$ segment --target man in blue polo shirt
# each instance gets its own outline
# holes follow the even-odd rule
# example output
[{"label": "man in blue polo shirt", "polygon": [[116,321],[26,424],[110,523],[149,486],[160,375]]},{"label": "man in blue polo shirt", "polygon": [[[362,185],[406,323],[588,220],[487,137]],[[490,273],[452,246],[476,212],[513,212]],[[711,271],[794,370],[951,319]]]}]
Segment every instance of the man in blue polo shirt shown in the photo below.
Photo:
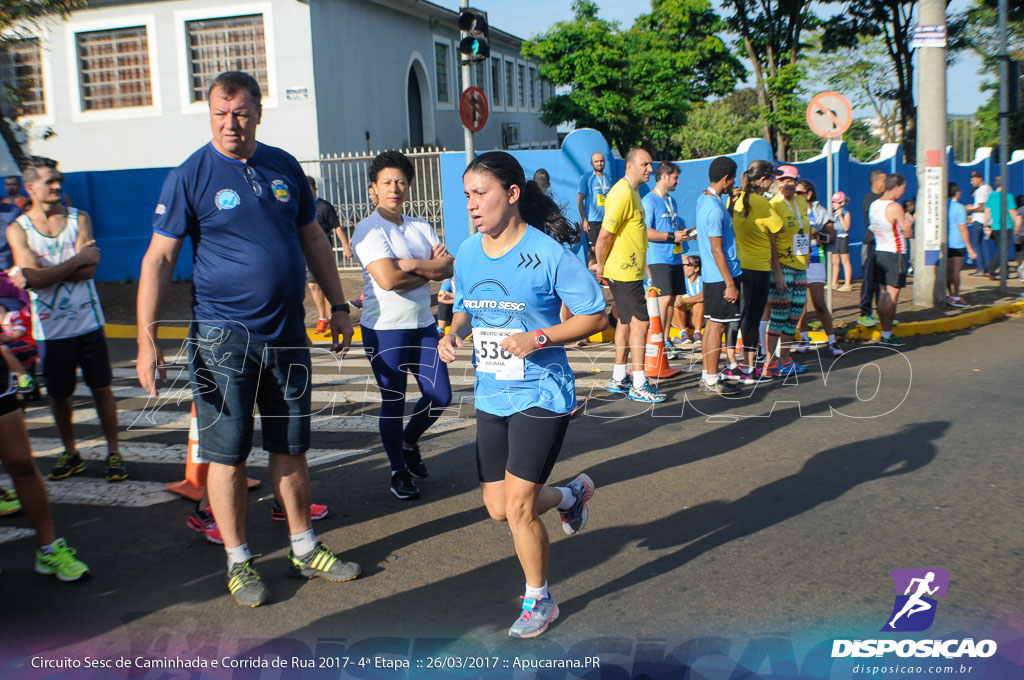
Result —
[{"label": "man in blue polo shirt", "polygon": [[738,299],[741,270],[731,217],[724,202],[735,184],[736,162],[726,157],[717,157],[711,164],[709,171],[709,187],[698,197],[696,209],[696,228],[703,273],[706,328],[703,337],[703,371],[698,391],[709,394],[732,395],[740,393],[738,388],[719,378],[718,365],[720,358],[722,335],[727,325],[738,322],[740,318]]},{"label": "man in blue polo shirt", "polygon": [[599,232],[604,216],[605,199],[613,183],[603,174],[606,162],[603,153],[595,152],[591,158],[592,171],[586,173],[580,178],[578,188],[578,208],[585,237],[589,243],[588,248],[592,248],[596,242],[596,233],[592,240],[589,236],[592,225],[596,225]]},{"label": "man in blue polo shirt", "polygon": [[359,565],[343,561],[316,539],[311,526],[309,473],[305,454],[310,445],[311,369],[302,306],[306,265],[332,305],[330,324],[334,351],[341,351],[351,344],[352,328],[328,240],[316,221],[313,195],[298,162],[285,151],[256,142],[255,131],[262,115],[260,86],[252,76],[236,71],[219,74],[207,91],[213,140],[168,174],[155,211],[152,241],[142,263],[137,304],[139,328],[137,370],[142,388],[157,396],[156,371],[166,380],[166,371],[157,340],[159,302],[168,285],[185,236],[192,237],[194,258],[190,365],[202,457],[211,461],[206,488],[228,556],[228,589],[238,604],[255,607],[271,597],[256,570],[245,538],[246,488],[245,462],[252,445],[254,405],[260,410],[263,446],[270,454],[270,477],[287,519],[291,544],[288,560],[290,576],[345,581],[358,577]]},{"label": "man in blue polo shirt", "polygon": [[678,187],[680,170],[676,165],[670,162],[661,162],[655,171],[656,187],[642,199],[648,239],[646,262],[652,285],[660,291],[658,301],[666,351],[670,358],[677,358],[677,351],[668,339],[673,307],[676,296],[686,293],[682,263],[683,242],[689,239],[683,220],[677,213],[677,206],[670,193]]}]

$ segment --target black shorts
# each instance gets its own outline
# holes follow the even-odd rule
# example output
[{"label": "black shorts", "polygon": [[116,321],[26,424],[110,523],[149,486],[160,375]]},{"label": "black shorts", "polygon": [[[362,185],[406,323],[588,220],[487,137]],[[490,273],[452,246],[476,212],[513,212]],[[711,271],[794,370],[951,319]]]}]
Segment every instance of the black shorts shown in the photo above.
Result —
[{"label": "black shorts", "polygon": [[652,285],[660,291],[658,296],[668,296],[685,294],[685,283],[682,265],[660,264],[650,264],[648,266],[651,275]]},{"label": "black shorts", "polygon": [[449,324],[452,320],[453,314],[453,304],[449,303],[438,303],[438,311],[437,316],[438,320]]},{"label": "black shorts", "polygon": [[849,236],[845,237],[837,237],[834,244],[830,244],[827,248],[827,252],[838,254],[849,254]]},{"label": "black shorts", "polygon": [[84,381],[91,390],[110,386],[112,382],[112,371],[104,332],[101,328],[76,337],[36,342],[42,366],[48,394],[55,399],[65,399],[73,394],[76,381],[76,368],[81,368]]},{"label": "black shorts", "polygon": [[876,282],[880,285],[901,288],[906,286],[908,266],[906,256],[902,253],[874,250],[874,273]]},{"label": "black shorts", "polygon": [[947,257],[952,258],[958,257],[962,258],[966,258],[967,252],[967,248],[947,248]]},{"label": "black shorts", "polygon": [[[726,324],[738,322],[741,316],[740,312],[739,299],[735,302],[725,301],[724,294],[726,286],[725,282],[704,282],[704,318],[714,322]],[[734,278],[735,285],[739,288],[742,282],[742,275]]]},{"label": "black shorts", "polygon": [[649,317],[646,306],[645,294],[643,282],[639,280],[625,282],[608,279],[609,288],[615,304],[619,322],[627,324],[633,319],[644,322],[649,322]]},{"label": "black shorts", "polygon": [[479,481],[483,483],[504,481],[506,471],[516,477],[539,485],[546,482],[558,457],[569,424],[570,414],[559,414],[543,408],[535,407],[509,416],[497,416],[477,409],[477,436],[476,455]]}]

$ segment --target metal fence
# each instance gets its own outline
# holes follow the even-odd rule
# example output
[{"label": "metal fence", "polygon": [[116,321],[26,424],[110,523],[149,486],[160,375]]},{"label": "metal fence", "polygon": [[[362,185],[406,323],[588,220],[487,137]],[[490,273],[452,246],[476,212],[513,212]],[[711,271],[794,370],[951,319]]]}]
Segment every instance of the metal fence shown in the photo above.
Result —
[{"label": "metal fence", "polygon": [[[303,171],[317,180],[318,196],[330,202],[337,211],[342,228],[351,240],[356,225],[376,208],[369,195],[369,165],[378,152],[354,152],[341,154],[325,155],[319,159],[299,162]],[[444,148],[400,149],[413,163],[415,174],[403,212],[408,215],[425,219],[434,227],[440,239],[444,242],[444,226],[440,169],[440,154]],[[357,270],[361,267],[355,258],[345,258],[336,236],[332,233],[331,240],[336,262],[339,269]]]}]

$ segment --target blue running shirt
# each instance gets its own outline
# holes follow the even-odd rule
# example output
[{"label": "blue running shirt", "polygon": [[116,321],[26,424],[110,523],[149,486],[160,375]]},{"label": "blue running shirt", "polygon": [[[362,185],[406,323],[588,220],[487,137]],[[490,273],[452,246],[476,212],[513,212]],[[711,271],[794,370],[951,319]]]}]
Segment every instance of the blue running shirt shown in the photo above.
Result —
[{"label": "blue running shirt", "polygon": [[498,359],[502,351],[498,345],[502,333],[531,331],[560,324],[559,311],[563,301],[575,315],[601,313],[606,308],[603,295],[594,277],[570,250],[535,228],[528,228],[519,242],[499,258],[487,257],[482,248],[483,235],[478,233],[463,242],[458,251],[455,262],[455,298],[453,311],[470,314],[476,343],[491,339],[479,349],[493,355],[481,357],[474,351],[474,364],[477,368],[475,383],[475,403],[477,410],[504,417],[537,406],[560,414],[570,412],[576,405],[574,376],[569,366],[564,346],[555,346],[535,351],[522,361],[505,352],[508,365],[523,367],[522,378],[500,379],[498,373],[480,370],[489,358]]},{"label": "blue running shirt", "polygon": [[967,247],[959,228],[959,224],[967,224],[967,215],[965,206],[956,200],[950,199],[948,211],[948,239],[947,248],[962,249]]},{"label": "blue running shirt", "polygon": [[[684,228],[684,222],[681,216],[677,215],[675,202],[670,195],[664,198],[652,191],[642,199],[647,228],[674,235],[676,231]],[[672,240],[665,242],[653,242],[649,240],[646,255],[646,261],[647,265],[654,264],[681,265],[685,244],[677,244]]]},{"label": "blue running shirt", "polygon": [[229,322],[244,324],[255,341],[304,339],[305,264],[297,229],[316,220],[314,198],[298,162],[285,151],[262,144],[246,163],[220,154],[210,143],[198,150],[180,166],[170,171],[164,183],[153,220],[153,232],[175,239],[191,236],[194,248],[192,310],[195,319],[214,326]]},{"label": "blue running shirt", "polygon": [[731,218],[720,196],[705,190],[697,199],[696,216],[697,239],[702,265],[702,275],[705,283],[724,282],[724,276],[719,270],[711,250],[710,237],[722,237],[722,248],[730,274],[734,278],[741,274],[740,262],[737,253],[735,235]]}]

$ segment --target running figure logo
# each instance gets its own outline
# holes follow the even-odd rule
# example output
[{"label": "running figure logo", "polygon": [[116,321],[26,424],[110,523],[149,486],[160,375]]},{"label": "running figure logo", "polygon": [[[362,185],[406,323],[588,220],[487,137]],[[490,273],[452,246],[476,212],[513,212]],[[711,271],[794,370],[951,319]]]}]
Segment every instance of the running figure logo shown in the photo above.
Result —
[{"label": "running figure logo", "polygon": [[894,605],[888,621],[881,631],[919,632],[928,629],[933,623],[936,611],[937,602],[933,597],[946,597],[949,583],[949,574],[943,569],[895,569],[890,572],[896,592]]}]

